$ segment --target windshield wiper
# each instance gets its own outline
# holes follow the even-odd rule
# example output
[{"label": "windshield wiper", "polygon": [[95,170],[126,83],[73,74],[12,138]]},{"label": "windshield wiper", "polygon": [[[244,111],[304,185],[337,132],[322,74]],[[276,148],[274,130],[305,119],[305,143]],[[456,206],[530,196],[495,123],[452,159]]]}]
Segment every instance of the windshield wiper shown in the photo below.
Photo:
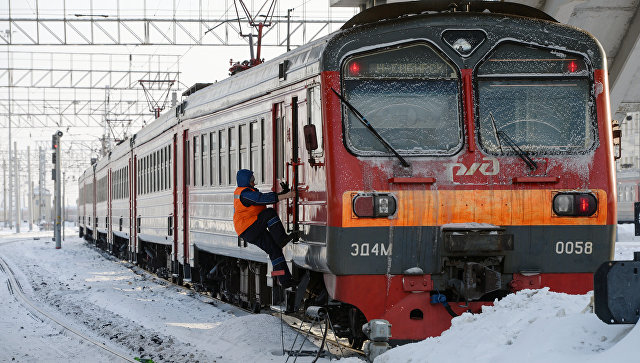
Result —
[{"label": "windshield wiper", "polygon": [[332,90],[347,107],[351,111],[355,114],[359,121],[362,122],[365,127],[389,150],[400,160],[401,164],[405,167],[410,167],[409,163],[383,138],[362,114],[341,95],[336,90],[332,88]]},{"label": "windshield wiper", "polygon": [[525,163],[531,170],[536,170],[538,167],[535,161],[529,157],[528,153],[520,148],[513,140],[510,136],[503,131],[498,131],[496,125],[495,119],[491,112],[489,112],[492,122],[492,126],[502,155],[503,151],[501,141],[504,141]]}]

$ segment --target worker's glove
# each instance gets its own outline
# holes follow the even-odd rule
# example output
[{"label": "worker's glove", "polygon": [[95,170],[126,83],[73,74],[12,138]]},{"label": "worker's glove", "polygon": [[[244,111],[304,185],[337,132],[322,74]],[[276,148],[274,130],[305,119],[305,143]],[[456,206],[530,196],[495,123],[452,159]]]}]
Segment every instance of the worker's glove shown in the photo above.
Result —
[{"label": "worker's glove", "polygon": [[282,191],[278,193],[278,195],[288,193],[290,190],[289,185],[285,182],[280,182],[280,185],[282,189]]}]

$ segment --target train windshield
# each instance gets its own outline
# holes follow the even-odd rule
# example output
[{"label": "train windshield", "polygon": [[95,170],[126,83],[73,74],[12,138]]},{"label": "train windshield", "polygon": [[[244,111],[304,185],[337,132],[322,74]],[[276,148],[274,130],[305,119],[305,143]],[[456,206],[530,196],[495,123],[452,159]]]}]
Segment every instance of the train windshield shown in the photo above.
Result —
[{"label": "train windshield", "polygon": [[[453,154],[462,144],[462,131],[460,122],[459,77],[454,67],[426,44],[411,44],[351,57],[344,63],[342,71],[343,87],[343,94],[346,100],[358,110],[393,148],[403,155],[424,155]],[[346,143],[353,152],[360,155],[389,155],[390,151],[363,124],[356,115],[345,107],[343,111],[345,123]]]},{"label": "train windshield", "polygon": [[479,140],[482,148],[492,154],[514,154],[513,150],[502,143],[499,136],[505,134],[512,139],[517,146],[527,153],[540,155],[581,153],[591,150],[596,142],[596,125],[594,121],[591,98],[591,80],[587,64],[582,57],[563,52],[548,50],[508,43],[500,46],[492,54],[478,69],[478,86]]}]

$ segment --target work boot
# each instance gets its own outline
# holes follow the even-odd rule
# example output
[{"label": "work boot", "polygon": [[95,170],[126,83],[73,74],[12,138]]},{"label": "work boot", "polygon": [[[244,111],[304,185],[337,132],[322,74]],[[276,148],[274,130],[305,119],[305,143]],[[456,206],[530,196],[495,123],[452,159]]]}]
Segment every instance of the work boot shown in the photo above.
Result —
[{"label": "work boot", "polygon": [[280,276],[278,279],[278,283],[283,289],[287,289],[291,288],[295,289],[299,283],[300,282],[296,280],[289,274],[285,274],[287,275]]},{"label": "work boot", "polygon": [[290,242],[294,241],[294,243],[298,241],[299,237],[299,233],[296,231],[293,232],[285,236],[279,245],[282,249],[283,248]]}]

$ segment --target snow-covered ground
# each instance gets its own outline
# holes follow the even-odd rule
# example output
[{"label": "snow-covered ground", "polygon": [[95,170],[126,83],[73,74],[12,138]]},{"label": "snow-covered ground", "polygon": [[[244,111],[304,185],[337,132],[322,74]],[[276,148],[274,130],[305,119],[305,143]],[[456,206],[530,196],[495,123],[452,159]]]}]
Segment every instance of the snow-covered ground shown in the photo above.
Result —
[{"label": "snow-covered ground", "polygon": [[[56,250],[48,232],[24,232],[17,235],[5,230],[0,232],[0,255],[16,274],[27,296],[37,305],[70,326],[127,357],[153,358],[154,362],[285,362],[288,357],[282,355],[282,333],[286,348],[291,347],[297,333],[283,326],[278,319],[268,314],[249,315],[231,306],[215,302],[151,276],[114,259],[107,258],[75,236],[75,230],[67,229],[67,239],[60,250]],[[453,320],[453,326],[441,336],[395,348],[378,358],[376,362],[539,362],[638,362],[638,345],[640,341],[640,326],[603,324],[594,314],[585,311],[592,295],[570,295],[550,292],[544,289],[524,291],[510,295],[475,315],[465,314]],[[88,360],[98,362],[119,361],[113,355],[81,340],[55,323],[40,320],[39,316],[20,304],[5,285],[8,275],[0,269],[0,361],[39,362],[54,362]],[[620,225],[615,259],[632,260],[634,251],[640,251],[640,238],[633,237],[633,225]],[[340,362],[361,362],[358,358],[350,357]],[[303,357],[298,362],[310,362],[313,358]]]},{"label": "snow-covered ground", "polygon": [[[287,357],[282,355],[282,333],[286,349],[290,349],[297,333],[285,326],[283,330],[280,320],[268,314],[250,315],[232,306],[213,301],[187,290],[170,284],[114,259],[107,258],[75,236],[77,232],[67,229],[67,239],[57,251],[49,233],[0,234],[0,255],[16,274],[27,296],[42,308],[79,331],[129,357],[151,358],[156,362],[284,362]],[[5,284],[8,275],[0,270],[0,361],[39,362],[60,362],[86,360],[97,362],[119,361],[114,356],[80,340],[54,323],[43,321],[16,302]],[[312,357],[299,358],[298,362],[310,362]],[[295,349],[299,349],[302,338],[298,337]],[[356,357],[344,360],[360,362]],[[312,349],[308,343],[304,349]]]}]

